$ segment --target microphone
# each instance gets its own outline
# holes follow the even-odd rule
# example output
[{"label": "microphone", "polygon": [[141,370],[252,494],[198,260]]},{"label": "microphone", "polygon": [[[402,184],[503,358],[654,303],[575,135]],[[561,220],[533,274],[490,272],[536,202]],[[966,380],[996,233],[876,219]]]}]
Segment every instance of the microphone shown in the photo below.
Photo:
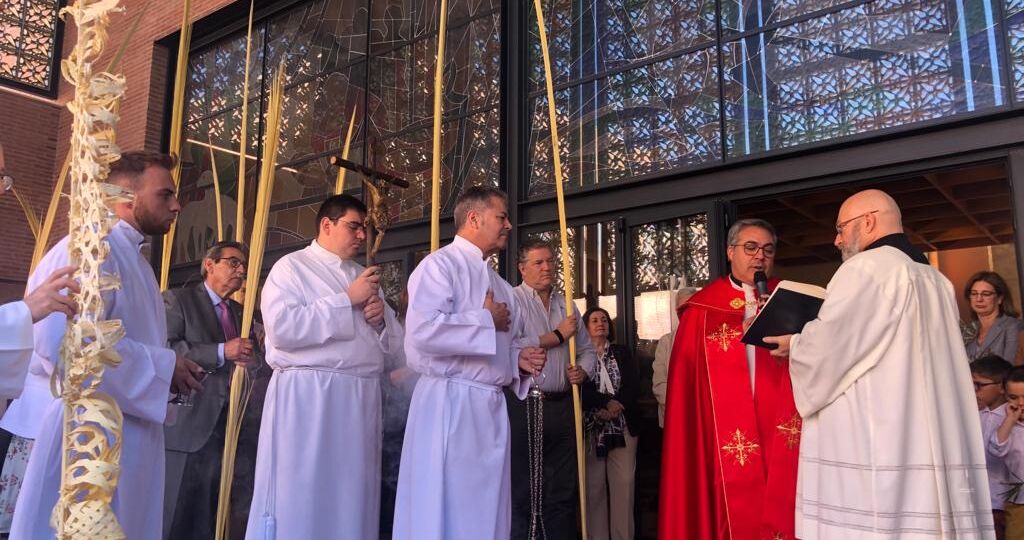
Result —
[{"label": "microphone", "polygon": [[754,283],[758,293],[759,299],[759,304],[763,305],[763,304],[767,299],[769,295],[768,290],[768,279],[766,273],[763,271],[757,271],[754,275]]}]

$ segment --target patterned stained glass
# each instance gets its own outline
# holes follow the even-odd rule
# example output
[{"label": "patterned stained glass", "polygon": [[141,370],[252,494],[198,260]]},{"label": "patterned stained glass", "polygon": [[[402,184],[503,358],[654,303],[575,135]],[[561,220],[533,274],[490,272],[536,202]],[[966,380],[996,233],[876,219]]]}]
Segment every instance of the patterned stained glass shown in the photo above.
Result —
[{"label": "patterned stained glass", "polygon": [[1024,100],[1024,0],[1006,0],[1004,5],[1006,32],[1008,34],[1010,65],[1014,95],[1018,101]]},{"label": "patterned stained glass", "polygon": [[[431,123],[433,116],[433,86],[437,41],[434,35],[374,56],[371,62],[370,102],[371,136],[384,137],[408,128]],[[500,93],[499,83],[500,65],[499,18],[495,14],[449,30],[446,45],[445,83],[442,107],[446,118],[468,114],[498,105]]]},{"label": "patterned stained glass", "polygon": [[[568,186],[578,187],[627,179],[646,174],[719,159],[721,146],[717,69],[715,49],[704,49],[660,62],[612,74],[607,78],[557,91],[556,97],[563,170]],[[529,196],[543,195],[555,191],[546,94],[540,94],[531,101],[532,127],[529,148],[531,158]]]},{"label": "patterned stained glass", "polygon": [[273,71],[283,59],[288,77],[286,84],[324,75],[339,70],[352,63],[366,59],[366,38],[367,14],[366,1],[317,0],[296,7],[269,21],[267,29],[267,66]]},{"label": "patterned stained glass", "polygon": [[[432,33],[437,34],[439,1],[433,0],[373,0],[372,5],[371,27],[370,31],[371,46],[375,52],[400,43],[408,42]],[[448,2],[448,29],[461,25],[469,20],[497,13],[500,8],[500,0],[460,0]]]},{"label": "patterned stained glass", "polygon": [[[242,33],[192,54],[189,60],[189,78],[186,90],[188,108],[186,120],[190,124],[207,117],[224,113],[226,110],[240,107],[243,93],[244,72],[242,68],[245,60],[245,43],[246,35]],[[263,45],[264,31],[262,27],[254,27],[250,59],[250,77],[249,86],[250,110],[259,107],[258,102],[262,86]]]},{"label": "patterned stained glass", "polygon": [[[429,214],[430,151],[432,111],[429,89],[432,82],[436,41],[436,3],[427,0],[374,2],[371,14],[366,1],[317,0],[304,3],[255,25],[250,97],[251,181],[258,170],[256,157],[260,154],[269,81],[283,61],[286,77],[276,184],[272,199],[270,245],[293,243],[315,234],[303,218],[334,187],[337,171],[327,159],[342,147],[354,110],[355,120],[350,160],[389,171],[414,183],[410,190],[389,192],[389,207],[395,221],[421,218]],[[455,196],[463,185],[499,183],[499,149],[500,3],[496,0],[450,1],[450,23],[447,39],[443,153],[444,201],[449,213]],[[244,34],[240,32],[195,53],[190,58],[185,158],[181,189],[185,205],[179,231],[190,229],[185,236],[209,238],[212,221],[208,215],[195,215],[212,200],[210,146],[227,149],[237,148],[244,59]],[[234,205],[236,166],[230,154],[218,151],[216,158],[226,204]],[[359,177],[350,172],[347,193],[360,194]],[[174,256],[175,262],[188,262],[198,250],[182,250]],[[248,190],[246,204],[252,206],[256,190]]]},{"label": "patterned stained glass", "polygon": [[[555,84],[570,82],[592,75],[623,68],[633,64],[703,44],[710,44],[715,40],[716,32],[715,16],[716,6],[714,0],[600,0],[583,2],[579,0],[545,0],[543,8],[546,22]],[[544,77],[542,55],[535,15],[531,6],[526,23],[530,46],[530,90],[543,89]]]},{"label": "patterned stained glass", "polygon": [[802,16],[834,8],[849,2],[847,0],[722,0],[722,28],[728,34],[741,33],[759,29],[767,25],[783,22]]},{"label": "patterned stained glass", "polygon": [[[496,107],[471,116],[447,121],[442,125],[442,153],[441,190],[442,212],[449,213],[453,210],[455,201],[462,188],[473,185],[498,185],[499,171],[499,113]],[[428,217],[430,212],[432,167],[432,128],[428,125],[393,137],[380,140],[371,140],[372,147],[369,153],[373,157],[370,165],[405,179],[411,183],[411,188],[394,191],[389,208],[393,220],[400,221]]]},{"label": "patterned stained glass", "polygon": [[634,294],[669,289],[673,277],[679,280],[685,277],[688,285],[699,287],[705,285],[710,279],[710,263],[708,247],[708,222],[706,213],[641,225],[631,230],[634,258],[632,262]]},{"label": "patterned stained glass", "polygon": [[52,71],[55,51],[58,23],[59,0],[0,0],[0,79],[16,82],[44,92],[51,92],[55,86],[54,75]]},{"label": "patterned stained glass", "polygon": [[725,110],[728,156],[745,155],[985,109],[1005,103],[1004,74],[999,65],[1001,41],[991,15],[990,0],[943,1],[937,0],[878,0],[725,44],[723,49]]}]

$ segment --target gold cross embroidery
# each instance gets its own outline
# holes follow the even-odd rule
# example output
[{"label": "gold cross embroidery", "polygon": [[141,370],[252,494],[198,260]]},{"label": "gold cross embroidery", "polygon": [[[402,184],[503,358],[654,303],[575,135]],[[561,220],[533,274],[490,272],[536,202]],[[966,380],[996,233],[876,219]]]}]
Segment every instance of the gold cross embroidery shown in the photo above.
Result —
[{"label": "gold cross embroidery", "polygon": [[787,448],[792,449],[799,443],[802,423],[800,417],[795,413],[791,418],[784,423],[777,425],[776,429],[782,433],[785,438]]},{"label": "gold cross embroidery", "polygon": [[759,444],[752,442],[744,436],[741,430],[737,429],[734,433],[731,440],[725,445],[721,447],[726,453],[734,457],[740,466],[745,466],[749,460],[749,456],[759,452]]},{"label": "gold cross embroidery", "polygon": [[772,540],[785,540],[784,534],[777,532],[773,534]]},{"label": "gold cross embroidery", "polygon": [[734,339],[740,336],[742,333],[730,327],[727,323],[723,323],[719,329],[719,330],[707,336],[707,341],[718,344],[722,351],[728,351],[731,343]]},{"label": "gold cross embroidery", "polygon": [[734,309],[740,309],[746,306],[746,302],[740,298],[735,298],[731,300],[729,305]]}]

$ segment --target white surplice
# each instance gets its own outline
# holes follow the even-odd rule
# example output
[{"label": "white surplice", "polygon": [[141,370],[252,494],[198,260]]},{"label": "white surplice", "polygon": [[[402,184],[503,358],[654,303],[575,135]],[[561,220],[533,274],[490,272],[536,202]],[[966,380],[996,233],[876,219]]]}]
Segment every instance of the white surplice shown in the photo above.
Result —
[{"label": "white surplice", "polygon": [[966,354],[959,330],[955,293],[950,282],[932,267],[915,262],[894,247],[882,246],[859,253],[843,263],[828,285],[828,296],[816,320],[810,322],[791,341],[790,370],[796,406],[803,418],[796,505],[796,536],[805,540],[920,538],[990,538],[994,536],[981,429]]},{"label": "white surplice", "polygon": [[313,241],[309,247],[283,257],[274,265],[263,288],[261,305],[266,332],[266,361],[274,370],[266,396],[260,431],[253,496],[246,535],[247,539],[296,539],[339,538],[365,540],[378,539],[381,459],[381,399],[379,378],[387,357],[402,354],[402,329],[389,306],[385,308],[385,328],[379,335],[366,321],[361,307],[352,305],[346,291],[365,268],[353,260],[343,260]]},{"label": "white surplice", "polygon": [[0,305],[0,402],[20,395],[31,354],[33,343],[32,323],[30,310],[25,302],[19,301]]},{"label": "white surplice", "polygon": [[[0,428],[24,439],[35,439],[47,410],[55,400],[50,385],[53,363],[51,362],[49,349],[41,348],[40,351],[48,351],[46,357],[40,355],[39,351],[30,351],[31,357],[27,367],[27,372],[22,372],[23,387],[19,397],[13,401],[0,422]],[[55,272],[68,264],[66,239],[59,244],[60,248],[51,249],[40,261],[35,270],[29,277],[26,290],[33,291],[43,283]],[[67,319],[64,314],[56,312],[49,315],[33,328],[34,340],[45,343],[57,343],[63,335]]]},{"label": "white surplice", "polygon": [[[126,335],[114,346],[121,357],[121,364],[115,368],[106,368],[100,390],[114,397],[124,415],[120,476],[112,505],[126,537],[135,540],[160,539],[162,526],[162,500],[164,473],[164,422],[171,379],[175,364],[175,353],[166,347],[166,327],[164,306],[152,268],[139,252],[144,236],[126,223],[120,220],[107,237],[111,250],[103,270],[120,277],[121,289],[105,293],[106,319],[121,319]],[[48,521],[56,501],[60,480],[63,413],[62,401],[56,400],[49,405],[41,424],[15,511],[10,538],[39,540],[55,538]],[[34,351],[51,369],[59,360],[59,345],[65,329],[65,317],[52,315],[36,324]],[[50,251],[36,273],[68,264],[66,237]]]},{"label": "white surplice", "polygon": [[[458,235],[452,243],[426,257],[411,275],[408,286],[410,302],[406,320],[405,348],[408,366],[422,375],[413,393],[403,447],[397,494],[393,536],[394,540],[487,539],[509,538],[511,521],[509,422],[502,387],[510,386],[520,398],[525,397],[531,379],[519,377],[518,356],[521,345],[517,340],[522,324],[511,286],[489,267],[479,248]],[[497,332],[490,312],[483,307],[488,288],[493,291],[494,301],[507,303],[513,322],[509,332]]]}]

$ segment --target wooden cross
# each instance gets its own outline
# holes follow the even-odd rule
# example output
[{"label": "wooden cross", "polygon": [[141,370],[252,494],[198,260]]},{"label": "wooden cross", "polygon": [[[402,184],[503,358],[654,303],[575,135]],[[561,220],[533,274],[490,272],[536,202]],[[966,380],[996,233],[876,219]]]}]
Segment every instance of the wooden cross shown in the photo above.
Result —
[{"label": "wooden cross", "polygon": [[707,336],[707,341],[718,344],[722,351],[728,351],[731,343],[734,340],[742,334],[737,330],[733,328],[727,323],[722,323],[721,327],[715,332]]},{"label": "wooden cross", "polygon": [[799,443],[802,423],[800,417],[795,413],[791,418],[784,423],[777,425],[776,429],[782,433],[785,438],[787,448],[792,449]]},{"label": "wooden cross", "polygon": [[723,451],[735,458],[741,467],[746,465],[749,460],[749,456],[753,455],[759,451],[759,444],[752,442],[746,438],[740,429],[736,429],[730,441],[721,447]]}]

